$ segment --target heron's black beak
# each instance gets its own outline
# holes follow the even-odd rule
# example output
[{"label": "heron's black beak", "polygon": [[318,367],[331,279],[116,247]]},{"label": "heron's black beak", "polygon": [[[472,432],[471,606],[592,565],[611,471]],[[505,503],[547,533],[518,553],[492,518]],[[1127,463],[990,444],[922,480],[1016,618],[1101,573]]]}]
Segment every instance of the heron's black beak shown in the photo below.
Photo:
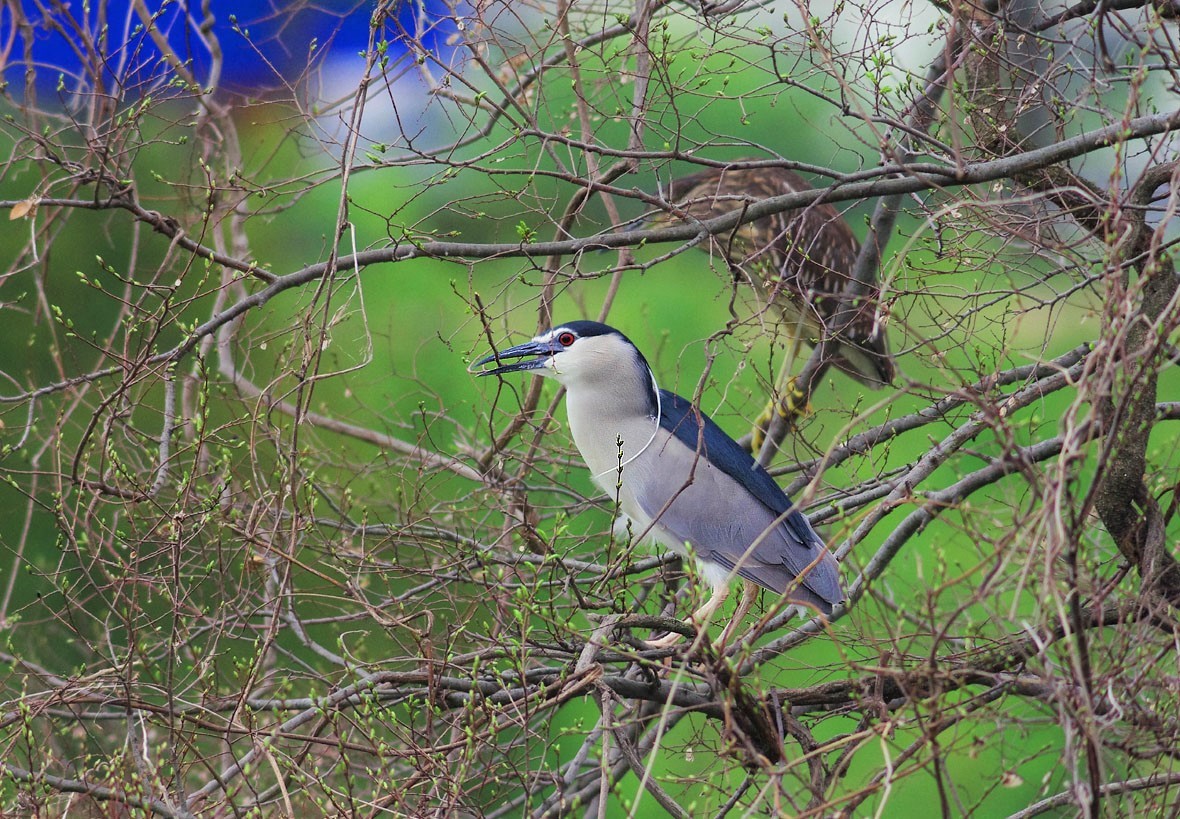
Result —
[{"label": "heron's black beak", "polygon": [[[469,367],[469,371],[479,376],[495,375],[511,372],[539,369],[545,366],[550,356],[562,349],[556,342],[545,342],[533,340],[487,356],[475,362]],[[501,362],[506,359],[521,358],[528,356],[536,357],[500,366],[490,369],[476,371],[475,369],[493,361]]]}]

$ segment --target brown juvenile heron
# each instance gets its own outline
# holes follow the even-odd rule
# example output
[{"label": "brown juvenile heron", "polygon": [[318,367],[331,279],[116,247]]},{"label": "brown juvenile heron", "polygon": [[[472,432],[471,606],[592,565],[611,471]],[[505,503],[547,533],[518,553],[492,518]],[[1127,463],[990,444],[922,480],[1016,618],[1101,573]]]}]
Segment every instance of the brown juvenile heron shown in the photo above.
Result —
[{"label": "brown juvenile heron", "polygon": [[[776,306],[792,336],[815,347],[826,335],[833,335],[838,345],[829,363],[874,390],[891,382],[895,373],[885,334],[877,284],[873,281],[858,298],[848,324],[839,332],[831,325],[845,303],[844,291],[852,278],[859,245],[846,221],[831,204],[820,203],[759,218],[713,237],[713,242],[739,281],[748,281],[765,303]],[[814,190],[805,180],[792,171],[779,167],[757,167],[740,169],[712,168],[672,180],[664,196],[674,207],[647,220],[650,227],[666,226],[678,220],[707,220],[743,209],[766,198]]]}]

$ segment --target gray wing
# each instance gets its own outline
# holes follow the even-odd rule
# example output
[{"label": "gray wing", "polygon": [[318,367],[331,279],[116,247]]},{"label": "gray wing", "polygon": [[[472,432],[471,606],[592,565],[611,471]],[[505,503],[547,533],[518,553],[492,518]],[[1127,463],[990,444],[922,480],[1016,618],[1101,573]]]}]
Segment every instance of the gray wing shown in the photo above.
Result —
[{"label": "gray wing", "polygon": [[690,543],[699,560],[719,566],[778,594],[785,593],[799,577],[800,583],[791,593],[791,600],[813,606],[828,615],[834,604],[844,600],[836,563],[820,539],[797,512],[810,537],[802,537],[798,520],[787,520],[725,472],[696,457],[696,450],[679,446],[673,438],[651,453],[659,465],[652,464],[662,479],[640,481],[635,500],[644,513],[677,544]]}]

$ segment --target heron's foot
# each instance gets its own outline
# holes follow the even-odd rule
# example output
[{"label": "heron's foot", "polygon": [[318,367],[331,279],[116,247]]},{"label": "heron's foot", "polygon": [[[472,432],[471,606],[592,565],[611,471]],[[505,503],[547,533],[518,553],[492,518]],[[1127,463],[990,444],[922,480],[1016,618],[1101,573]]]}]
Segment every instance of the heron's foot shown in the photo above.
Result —
[{"label": "heron's foot", "polygon": [[[649,648],[654,649],[664,649],[671,648],[684,639],[684,635],[674,631],[672,631],[659,638],[644,641]],[[692,625],[690,621],[688,625]]]},{"label": "heron's foot", "polygon": [[789,377],[785,383],[782,398],[778,401],[770,401],[755,422],[751,435],[752,443],[752,451],[756,454],[760,451],[775,415],[785,419],[790,427],[800,418],[811,414],[812,408],[803,391],[798,385],[798,380],[794,377]]}]

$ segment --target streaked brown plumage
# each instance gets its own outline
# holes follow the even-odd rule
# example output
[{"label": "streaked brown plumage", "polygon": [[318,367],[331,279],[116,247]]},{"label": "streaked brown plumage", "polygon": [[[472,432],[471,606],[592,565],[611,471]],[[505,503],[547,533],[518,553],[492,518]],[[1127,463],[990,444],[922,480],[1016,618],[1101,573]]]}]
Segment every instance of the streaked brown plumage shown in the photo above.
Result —
[{"label": "streaked brown plumage", "polygon": [[[735,231],[721,233],[712,238],[739,280],[747,279],[768,302],[777,306],[796,336],[814,346],[841,308],[841,295],[851,278],[859,246],[848,224],[831,204],[820,204],[775,214],[739,226]],[[666,200],[677,205],[682,214],[661,213],[649,221],[655,226],[671,224],[679,217],[700,220],[715,218],[767,198],[814,189],[794,172],[773,166],[738,170],[710,169],[672,180],[666,191]],[[874,284],[864,295],[852,321],[838,339],[840,343],[831,364],[867,386],[877,389],[893,380],[894,371],[878,302],[880,289]]]}]

